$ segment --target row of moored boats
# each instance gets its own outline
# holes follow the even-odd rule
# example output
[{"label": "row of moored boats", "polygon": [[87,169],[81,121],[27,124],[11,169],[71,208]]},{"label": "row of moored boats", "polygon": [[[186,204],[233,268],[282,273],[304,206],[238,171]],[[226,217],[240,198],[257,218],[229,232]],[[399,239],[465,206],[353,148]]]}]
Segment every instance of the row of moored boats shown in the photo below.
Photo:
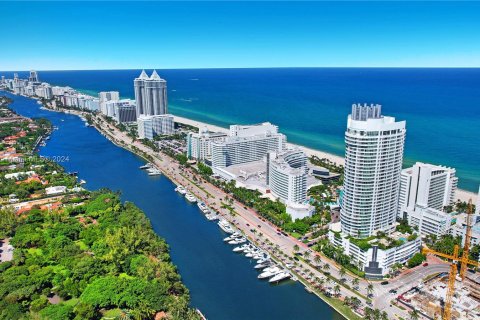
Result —
[{"label": "row of moored boats", "polygon": [[153,165],[150,163],[148,163],[145,165],[140,166],[140,169],[145,170],[149,176],[154,176],[161,175],[161,171]]},{"label": "row of moored boats", "polygon": [[[217,223],[222,230],[230,235],[223,240],[230,245],[234,245],[233,252],[243,254],[247,257],[256,261],[254,268],[260,272],[258,276],[259,279],[267,279],[271,283],[276,283],[290,278],[295,279],[289,271],[281,267],[272,260],[269,254],[251,243],[246,237],[237,230],[225,219],[220,219]],[[184,196],[186,200],[192,203],[196,203],[198,207],[205,215],[208,220],[218,220],[219,218],[216,212],[210,208],[203,202],[199,200],[184,187],[179,184],[175,189],[175,191]]]},{"label": "row of moored boats", "polygon": [[184,187],[180,185],[175,188],[175,191],[184,196],[187,201],[191,203],[197,203],[198,208],[203,212],[208,220],[215,220],[219,219],[215,211],[208,207],[205,203],[200,201]]},{"label": "row of moored boats", "polygon": [[240,245],[233,248],[233,252],[245,254],[243,255],[248,258],[252,259],[256,261],[254,268],[260,271],[258,278],[261,279],[267,279],[271,283],[277,283],[292,277],[291,273],[281,267],[272,260],[269,254],[254,245],[245,238],[240,232],[235,230],[230,223],[223,219],[222,219],[217,223],[221,229],[230,235],[223,240],[230,245]]}]

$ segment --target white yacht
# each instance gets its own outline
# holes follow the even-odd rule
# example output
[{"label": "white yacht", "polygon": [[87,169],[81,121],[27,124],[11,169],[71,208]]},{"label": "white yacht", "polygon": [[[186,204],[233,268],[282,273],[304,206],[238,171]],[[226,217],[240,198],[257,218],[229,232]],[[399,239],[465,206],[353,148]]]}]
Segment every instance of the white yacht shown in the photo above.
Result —
[{"label": "white yacht", "polygon": [[176,191],[181,194],[184,195],[187,193],[186,189],[182,186],[180,185],[176,187],[175,190]]},{"label": "white yacht", "polygon": [[241,237],[241,234],[237,232],[234,232],[234,233],[227,237],[223,239],[224,242],[228,242],[237,238]]},{"label": "white yacht", "polygon": [[258,275],[259,280],[260,279],[269,278],[275,276],[276,274],[281,272],[281,270],[280,268],[276,266],[266,268],[260,275]]},{"label": "white yacht", "polygon": [[267,261],[262,263],[258,263],[253,267],[256,269],[263,269],[272,265],[271,264],[269,261]]},{"label": "white yacht", "polygon": [[242,252],[250,246],[248,244],[244,244],[241,246],[236,247],[232,250],[235,252]]},{"label": "white yacht", "polygon": [[271,283],[279,282],[283,280],[291,277],[290,273],[289,273],[285,271],[281,271],[272,277],[269,281]]},{"label": "white yacht", "polygon": [[239,238],[237,238],[228,242],[230,244],[241,244],[246,242],[247,240],[243,237]]},{"label": "white yacht", "polygon": [[257,264],[262,264],[270,262],[270,258],[271,257],[267,256],[266,257],[257,261]]},{"label": "white yacht", "polygon": [[218,218],[218,216],[213,212],[209,212],[211,213],[206,214],[206,218],[211,221],[219,219]]},{"label": "white yacht", "polygon": [[254,256],[253,257],[254,260],[261,260],[265,258],[265,254],[262,252]]},{"label": "white yacht", "polygon": [[144,169],[148,169],[152,167],[153,166],[149,163],[146,164],[139,167],[139,168],[143,170]]},{"label": "white yacht", "polygon": [[226,220],[222,219],[217,223],[222,230],[227,233],[233,234],[235,231],[232,227]]},{"label": "white yacht", "polygon": [[187,200],[188,201],[192,203],[195,203],[197,200],[192,194],[188,193],[186,193],[185,197]]},{"label": "white yacht", "polygon": [[246,257],[251,258],[257,255],[260,251],[259,249],[254,249],[250,251],[246,254]]},{"label": "white yacht", "polygon": [[205,214],[209,213],[209,209],[207,205],[203,202],[197,202],[197,205],[200,210]]},{"label": "white yacht", "polygon": [[161,175],[161,171],[156,168],[150,168],[145,171],[147,171],[149,176],[154,176]]}]

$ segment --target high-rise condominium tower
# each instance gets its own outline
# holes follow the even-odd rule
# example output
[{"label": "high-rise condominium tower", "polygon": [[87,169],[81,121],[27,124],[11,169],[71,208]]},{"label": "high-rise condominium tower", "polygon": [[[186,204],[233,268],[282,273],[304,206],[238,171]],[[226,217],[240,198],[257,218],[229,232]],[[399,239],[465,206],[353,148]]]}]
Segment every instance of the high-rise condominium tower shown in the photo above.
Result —
[{"label": "high-rise condominium tower", "polygon": [[137,117],[141,115],[160,115],[168,113],[167,102],[167,90],[166,81],[160,78],[155,69],[150,77],[148,77],[144,70],[138,78],[134,79],[135,98],[137,107]]},{"label": "high-rise condominium tower", "polygon": [[353,104],[352,109],[352,114],[348,116],[347,129],[345,135],[346,150],[344,186],[341,210],[341,218],[342,232],[357,237],[367,237],[374,234],[378,231],[389,232],[393,230],[396,217],[400,178],[402,166],[405,136],[405,121],[396,122],[394,117],[381,116],[381,105],[367,105]]},{"label": "high-rise condominium tower", "polygon": [[37,72],[33,70],[31,72],[30,70],[29,82],[37,82],[39,81]]}]

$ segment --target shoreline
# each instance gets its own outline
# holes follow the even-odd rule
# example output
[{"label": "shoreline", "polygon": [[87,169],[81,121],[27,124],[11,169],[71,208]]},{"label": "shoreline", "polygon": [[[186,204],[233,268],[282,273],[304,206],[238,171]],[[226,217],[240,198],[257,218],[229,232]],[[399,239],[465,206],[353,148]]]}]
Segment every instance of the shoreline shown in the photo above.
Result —
[{"label": "shoreline", "polygon": [[[312,156],[316,156],[320,158],[324,158],[329,160],[333,162],[338,165],[345,165],[345,160],[343,157],[339,156],[319,150],[314,149],[310,148],[300,145],[287,142],[287,146],[292,147],[298,147],[306,153],[308,157]],[[206,127],[210,131],[227,133],[230,131],[228,129],[215,125],[174,115],[174,121],[180,123],[200,128]],[[455,198],[461,201],[467,202],[471,199],[474,205],[477,201],[478,195],[473,192],[461,189],[456,190]]]}]

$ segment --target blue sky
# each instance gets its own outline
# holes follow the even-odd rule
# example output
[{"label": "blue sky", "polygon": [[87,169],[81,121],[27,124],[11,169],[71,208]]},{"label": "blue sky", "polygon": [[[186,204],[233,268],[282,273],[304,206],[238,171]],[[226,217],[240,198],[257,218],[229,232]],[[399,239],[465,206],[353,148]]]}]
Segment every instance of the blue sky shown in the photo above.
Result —
[{"label": "blue sky", "polygon": [[278,2],[206,2],[169,2],[45,2],[0,2],[1,20],[0,70],[27,70],[163,68],[270,67],[480,67],[480,2],[451,3],[447,2],[308,2],[300,3]]}]

